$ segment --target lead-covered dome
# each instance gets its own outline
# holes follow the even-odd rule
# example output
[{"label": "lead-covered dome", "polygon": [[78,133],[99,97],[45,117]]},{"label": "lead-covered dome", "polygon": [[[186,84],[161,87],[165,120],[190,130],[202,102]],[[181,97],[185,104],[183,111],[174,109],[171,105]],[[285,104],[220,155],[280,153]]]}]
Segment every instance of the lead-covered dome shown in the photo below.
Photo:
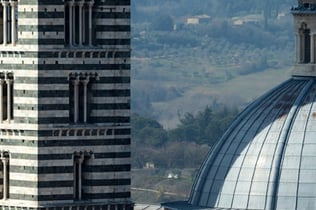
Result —
[{"label": "lead-covered dome", "polygon": [[239,115],[216,146],[212,150],[204,163],[193,187],[189,203],[194,206],[244,209],[316,209],[316,81],[312,78],[293,78],[280,85],[251,104]]}]

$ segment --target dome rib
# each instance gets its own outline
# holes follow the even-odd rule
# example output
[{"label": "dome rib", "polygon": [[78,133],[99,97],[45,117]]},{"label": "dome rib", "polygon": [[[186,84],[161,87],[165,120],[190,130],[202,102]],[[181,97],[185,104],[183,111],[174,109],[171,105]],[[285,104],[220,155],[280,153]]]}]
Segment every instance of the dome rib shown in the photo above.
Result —
[{"label": "dome rib", "polygon": [[296,99],[288,115],[283,128],[277,145],[277,149],[275,153],[275,157],[272,164],[273,165],[275,169],[273,175],[272,173],[272,178],[270,178],[270,183],[273,183],[271,187],[268,188],[268,195],[273,195],[267,197],[267,204],[269,205],[269,209],[275,209],[276,207],[276,198],[278,190],[279,183],[279,179],[281,167],[283,156],[284,158],[284,153],[287,143],[289,132],[291,128],[296,115],[298,111],[300,105],[306,95],[311,88],[315,80],[311,79],[310,80],[305,86],[299,94]]},{"label": "dome rib", "polygon": [[[308,113],[307,118],[304,125],[304,133],[302,141],[302,145],[300,153],[300,157],[304,156],[303,155],[304,147],[306,138],[307,126],[311,117],[311,114],[313,109],[313,105],[316,98],[316,95],[314,95],[311,100],[310,103],[310,105]],[[298,196],[296,196],[295,207],[296,210],[298,207]],[[300,194],[299,193],[299,185],[297,185],[296,188],[296,195]],[[299,167],[297,168],[301,168],[302,163],[302,159],[300,159],[299,163]],[[300,173],[298,173],[297,182],[298,183],[300,179]],[[283,155],[283,158],[285,158],[285,155]],[[277,205],[275,208],[277,209]],[[283,160],[282,161],[283,163]]]}]

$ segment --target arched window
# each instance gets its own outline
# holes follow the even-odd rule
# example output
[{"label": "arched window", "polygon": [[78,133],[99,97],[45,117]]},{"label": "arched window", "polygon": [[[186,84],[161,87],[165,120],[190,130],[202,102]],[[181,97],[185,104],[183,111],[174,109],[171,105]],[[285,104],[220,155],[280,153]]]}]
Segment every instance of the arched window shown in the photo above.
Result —
[{"label": "arched window", "polygon": [[74,193],[74,200],[83,200],[87,198],[86,194],[84,190],[85,188],[85,179],[87,168],[88,161],[90,160],[93,154],[92,152],[81,151],[79,152],[74,152],[73,157],[73,171],[74,187],[73,185]]},{"label": "arched window", "polygon": [[14,103],[13,99],[14,99],[13,93],[13,89],[14,83],[13,73],[9,72],[4,72],[6,73],[0,73],[0,122],[1,124],[4,120],[5,121],[9,123],[14,117],[14,111],[13,113],[14,107]]},{"label": "arched window", "polygon": [[89,121],[91,108],[90,107],[91,102],[92,98],[92,86],[95,82],[97,78],[97,74],[95,73],[73,73],[69,75],[69,117],[71,122],[76,123],[88,123]]},{"label": "arched window", "polygon": [[2,199],[6,199],[9,198],[9,152],[5,151],[1,151],[0,156],[1,154],[0,168],[1,172],[0,173],[1,177],[0,190],[0,194]]},{"label": "arched window", "polygon": [[300,44],[300,63],[309,63],[311,60],[311,40],[310,29],[308,29],[306,23],[302,23],[302,24],[299,30],[300,40]]},{"label": "arched window", "polygon": [[92,12],[94,1],[80,0],[78,1],[65,1],[64,22],[65,39],[65,43],[71,46],[80,46],[84,45],[93,46],[93,16]]},{"label": "arched window", "polygon": [[18,1],[14,0],[10,0],[12,1],[1,1],[0,8],[0,40],[4,46],[5,45],[10,43],[14,45],[15,45],[17,40],[18,16],[17,7]]}]

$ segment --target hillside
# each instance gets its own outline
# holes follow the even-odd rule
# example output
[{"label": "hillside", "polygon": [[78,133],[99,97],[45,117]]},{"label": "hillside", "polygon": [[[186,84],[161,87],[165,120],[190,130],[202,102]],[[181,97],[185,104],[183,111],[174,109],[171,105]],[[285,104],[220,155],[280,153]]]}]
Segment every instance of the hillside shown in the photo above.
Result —
[{"label": "hillside", "polygon": [[[135,0],[133,7],[134,13],[132,32],[132,44],[133,48],[132,61],[132,111],[144,115],[148,115],[158,120],[167,128],[175,128],[179,121],[179,117],[183,116],[186,112],[195,113],[215,101],[234,105],[243,106],[275,85],[289,78],[291,66],[294,61],[294,33],[292,29],[292,18],[289,13],[292,1],[276,1],[270,5],[268,16],[266,6],[254,1],[246,5],[244,1],[231,1],[225,9],[215,4],[223,1],[198,0],[193,2],[185,0],[175,1],[170,0],[154,1]],[[209,17],[206,21],[199,24],[186,24],[187,17],[195,17],[199,14]],[[213,7],[220,7],[215,12]]]}]

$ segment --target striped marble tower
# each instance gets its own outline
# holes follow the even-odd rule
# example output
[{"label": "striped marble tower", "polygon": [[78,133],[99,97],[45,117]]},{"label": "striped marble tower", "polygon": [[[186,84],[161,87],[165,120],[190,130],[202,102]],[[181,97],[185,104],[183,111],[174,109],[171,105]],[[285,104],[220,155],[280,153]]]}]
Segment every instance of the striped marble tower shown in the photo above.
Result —
[{"label": "striped marble tower", "polygon": [[76,209],[132,210],[133,206],[130,197],[130,0],[0,0],[0,160],[0,209]]}]

